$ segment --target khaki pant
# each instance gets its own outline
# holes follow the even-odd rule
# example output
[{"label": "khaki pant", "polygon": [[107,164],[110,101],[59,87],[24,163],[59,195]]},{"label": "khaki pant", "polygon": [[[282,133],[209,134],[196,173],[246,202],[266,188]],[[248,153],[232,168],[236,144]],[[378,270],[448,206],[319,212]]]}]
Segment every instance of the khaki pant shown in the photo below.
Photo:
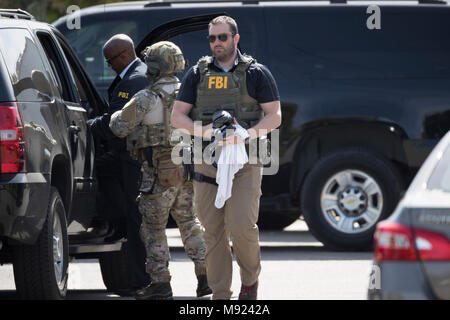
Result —
[{"label": "khaki pant", "polygon": [[[245,285],[252,285],[257,281],[261,268],[260,262],[259,231],[256,223],[258,219],[259,207],[259,202],[261,194],[262,166],[246,164],[234,177],[232,189],[232,196],[226,202],[223,208],[217,209],[214,204],[218,187],[210,183],[194,181],[194,206],[198,217],[205,229],[204,236],[206,244],[206,266],[209,285],[213,292],[213,299],[229,299],[232,294],[231,290],[232,274],[232,256],[229,241],[231,235],[235,257],[240,269],[241,282]],[[195,165],[195,172],[211,177],[216,177],[216,169],[210,165]]]}]

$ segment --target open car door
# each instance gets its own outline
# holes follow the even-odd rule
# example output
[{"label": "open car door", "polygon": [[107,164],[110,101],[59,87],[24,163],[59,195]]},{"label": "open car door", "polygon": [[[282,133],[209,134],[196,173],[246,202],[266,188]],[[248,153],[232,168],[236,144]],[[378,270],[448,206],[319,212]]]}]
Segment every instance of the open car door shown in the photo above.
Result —
[{"label": "open car door", "polygon": [[[139,57],[140,53],[147,47],[159,41],[165,41],[182,34],[199,31],[207,30],[209,22],[216,17],[228,14],[221,12],[212,14],[189,17],[170,21],[159,26],[154,29],[140,42],[136,48],[136,52]],[[205,37],[205,43],[206,41],[206,35]]]},{"label": "open car door", "polygon": [[[189,66],[194,65],[203,56],[211,54],[211,51],[207,39],[208,31],[208,25],[211,20],[218,16],[225,15],[229,15],[225,12],[219,12],[210,14],[188,17],[167,22],[155,28],[137,45],[135,50],[138,56],[144,61],[141,52],[147,47],[159,41],[170,41],[179,46],[183,53],[187,65],[185,71],[187,70]],[[177,75],[181,79],[183,78],[184,72]]]}]

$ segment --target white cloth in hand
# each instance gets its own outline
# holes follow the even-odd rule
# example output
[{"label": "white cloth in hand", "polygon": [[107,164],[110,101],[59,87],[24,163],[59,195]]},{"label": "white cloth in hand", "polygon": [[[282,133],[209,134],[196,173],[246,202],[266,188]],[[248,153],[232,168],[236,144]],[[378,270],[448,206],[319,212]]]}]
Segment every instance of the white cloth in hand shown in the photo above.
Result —
[{"label": "white cloth in hand", "polygon": [[[218,186],[215,202],[215,207],[221,209],[224,205],[226,200],[231,197],[233,181],[235,175],[248,161],[248,156],[245,147],[245,143],[240,143],[236,144],[232,144],[223,146],[217,165],[216,182]],[[249,133],[242,127],[236,124],[235,135],[239,138],[244,140],[249,137]]]}]

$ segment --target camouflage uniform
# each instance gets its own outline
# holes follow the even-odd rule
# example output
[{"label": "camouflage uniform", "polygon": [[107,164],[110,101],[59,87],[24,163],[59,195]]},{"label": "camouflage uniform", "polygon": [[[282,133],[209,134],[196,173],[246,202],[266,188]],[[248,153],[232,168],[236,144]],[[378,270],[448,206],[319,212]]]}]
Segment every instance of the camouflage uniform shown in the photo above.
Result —
[{"label": "camouflage uniform", "polygon": [[[169,212],[177,223],[187,255],[194,261],[196,275],[206,274],[204,259],[206,251],[203,235],[203,230],[193,210],[193,189],[192,182],[189,181],[180,187],[161,187],[156,183],[151,194],[140,194],[139,209],[143,216],[143,222],[141,228],[141,235],[147,250],[147,269],[154,281],[170,281],[170,274],[168,268],[168,264],[170,255],[165,232],[165,227],[167,224]],[[148,168],[147,162],[144,162],[143,167],[144,172],[154,168]]]},{"label": "camouflage uniform", "polygon": [[[172,151],[169,139],[172,129],[167,125],[173,103],[180,84],[179,79],[173,75],[162,75],[150,87],[140,91],[122,109],[111,116],[110,127],[112,132],[119,137],[127,137],[129,146],[134,134],[135,139],[133,143],[140,139],[144,139],[145,146],[152,146],[153,152],[153,166],[149,165],[148,159],[138,152],[133,154],[137,149],[130,148],[133,156],[141,160],[142,166],[142,180],[139,198],[139,209],[143,217],[140,233],[147,250],[147,271],[150,275],[153,282],[170,282],[171,277],[168,267],[170,256],[165,230],[169,214],[171,214],[178,226],[187,255],[194,261],[196,276],[206,275],[205,260],[206,247],[203,237],[203,229],[193,210],[193,189],[192,182],[187,181],[177,186],[162,186],[155,174],[155,155]],[[151,48],[155,46],[160,49],[160,56],[168,51],[163,51],[165,42],[160,42],[145,50],[144,56],[149,53]],[[150,70],[152,60],[146,56],[146,62]],[[171,57],[163,57],[166,61]],[[151,54],[155,55],[154,48]]]}]

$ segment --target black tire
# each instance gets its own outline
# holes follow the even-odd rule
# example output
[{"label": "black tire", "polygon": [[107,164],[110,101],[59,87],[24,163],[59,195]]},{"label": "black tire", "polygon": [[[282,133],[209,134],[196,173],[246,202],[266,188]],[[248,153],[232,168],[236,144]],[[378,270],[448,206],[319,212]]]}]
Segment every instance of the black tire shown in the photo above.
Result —
[{"label": "black tire", "polygon": [[281,230],[288,226],[294,222],[299,218],[299,215],[281,214],[271,212],[267,211],[259,212],[259,216],[257,224],[260,230]]},{"label": "black tire", "polygon": [[127,260],[127,246],[125,242],[120,251],[106,252],[102,253],[99,258],[99,262],[101,270],[103,281],[108,291],[116,293],[120,295],[121,290],[126,290],[132,288],[132,284],[129,276]]},{"label": "black tire", "polygon": [[[18,245],[13,247],[13,268],[17,294],[20,299],[34,299],[41,300],[45,299],[60,300],[65,298],[67,290],[69,255],[66,218],[64,205],[60,196],[56,188],[52,187],[47,212],[47,217],[42,230],[35,245]],[[55,262],[54,249],[54,245],[58,246],[59,257]],[[56,264],[60,267],[57,277]],[[54,225],[59,226],[58,230],[54,230]],[[57,242],[53,242],[56,238],[61,239]]]},{"label": "black tire", "polygon": [[[301,211],[311,233],[329,249],[338,250],[364,250],[371,249],[373,242],[373,235],[377,222],[386,218],[392,213],[400,197],[403,184],[397,168],[381,155],[369,150],[352,148],[332,153],[321,158],[314,166],[308,174],[304,182],[301,193]],[[372,182],[371,186],[372,196],[358,190],[358,183],[362,184]],[[377,214],[363,215],[369,212],[365,207],[371,206]],[[350,222],[345,224],[346,232],[343,225],[339,225],[341,216],[345,216],[341,223]],[[353,178],[349,180],[337,180],[340,176]],[[360,207],[354,208],[349,206],[358,203]],[[345,185],[347,181],[351,181],[346,190]],[[328,201],[328,195],[336,197]],[[366,222],[363,217],[370,217]],[[323,202],[325,209],[321,210]],[[327,205],[323,199],[327,199]],[[362,186],[360,190],[365,191]]]}]

